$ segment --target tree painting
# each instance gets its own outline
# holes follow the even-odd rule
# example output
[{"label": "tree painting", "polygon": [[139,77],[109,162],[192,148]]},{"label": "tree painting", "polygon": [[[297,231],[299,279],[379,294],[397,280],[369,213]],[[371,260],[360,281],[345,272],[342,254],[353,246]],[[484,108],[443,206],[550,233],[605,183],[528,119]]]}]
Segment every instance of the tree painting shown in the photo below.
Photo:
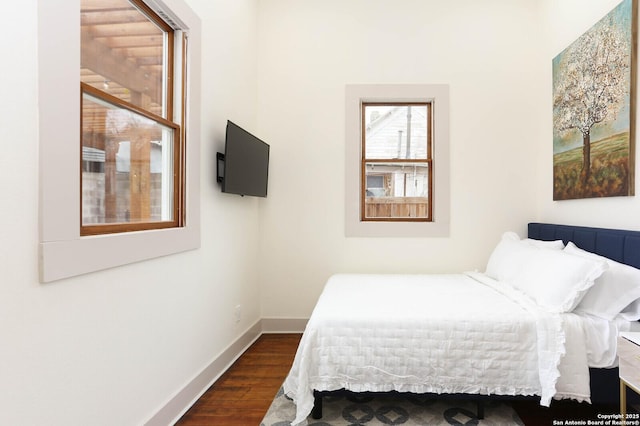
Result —
[{"label": "tree painting", "polygon": [[633,195],[634,159],[633,129],[635,80],[632,76],[635,70],[635,32],[633,28],[637,0],[625,0],[612,11],[553,59],[554,194],[554,200]]}]

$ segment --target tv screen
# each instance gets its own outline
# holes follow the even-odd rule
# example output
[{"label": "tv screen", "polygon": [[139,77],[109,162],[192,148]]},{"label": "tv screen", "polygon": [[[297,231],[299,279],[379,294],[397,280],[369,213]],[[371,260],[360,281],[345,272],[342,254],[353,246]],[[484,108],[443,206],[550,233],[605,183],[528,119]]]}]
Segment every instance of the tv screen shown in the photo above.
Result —
[{"label": "tv screen", "polygon": [[227,121],[224,161],[224,175],[222,179],[222,191],[226,193],[262,197],[267,197],[269,153],[269,145],[231,121]]}]

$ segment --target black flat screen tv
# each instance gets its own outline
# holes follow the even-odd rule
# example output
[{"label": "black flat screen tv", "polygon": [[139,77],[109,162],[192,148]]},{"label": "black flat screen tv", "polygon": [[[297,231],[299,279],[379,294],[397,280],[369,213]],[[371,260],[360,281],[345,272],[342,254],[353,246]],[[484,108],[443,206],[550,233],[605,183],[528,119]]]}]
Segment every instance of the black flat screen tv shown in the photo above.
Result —
[{"label": "black flat screen tv", "polygon": [[250,196],[263,197],[267,196],[269,158],[270,146],[266,143],[231,121],[227,121],[224,160],[224,171],[221,184],[222,192]]}]

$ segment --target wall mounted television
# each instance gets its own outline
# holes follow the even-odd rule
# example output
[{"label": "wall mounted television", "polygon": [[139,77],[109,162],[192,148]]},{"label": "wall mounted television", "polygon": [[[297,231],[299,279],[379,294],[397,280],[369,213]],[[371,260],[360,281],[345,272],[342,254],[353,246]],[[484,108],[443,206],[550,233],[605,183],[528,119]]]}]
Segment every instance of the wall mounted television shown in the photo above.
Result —
[{"label": "wall mounted television", "polygon": [[225,154],[217,153],[217,180],[221,182],[222,192],[245,196],[267,197],[269,156],[270,146],[263,141],[231,121],[227,121],[225,147]]}]

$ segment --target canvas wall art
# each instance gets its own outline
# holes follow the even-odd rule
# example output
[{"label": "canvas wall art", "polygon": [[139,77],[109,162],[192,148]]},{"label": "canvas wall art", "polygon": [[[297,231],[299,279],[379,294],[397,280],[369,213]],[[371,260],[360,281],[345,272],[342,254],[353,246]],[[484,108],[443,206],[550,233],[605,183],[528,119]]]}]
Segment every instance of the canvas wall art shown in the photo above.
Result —
[{"label": "canvas wall art", "polygon": [[635,118],[636,20],[637,0],[625,0],[553,59],[553,200],[621,196],[634,195],[635,141]]}]

